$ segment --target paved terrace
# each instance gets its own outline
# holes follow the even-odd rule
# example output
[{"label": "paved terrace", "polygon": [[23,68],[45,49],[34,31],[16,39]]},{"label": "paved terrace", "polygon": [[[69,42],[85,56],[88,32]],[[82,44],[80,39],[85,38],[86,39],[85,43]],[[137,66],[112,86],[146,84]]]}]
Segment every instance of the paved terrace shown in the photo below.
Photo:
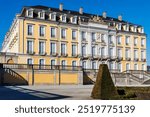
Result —
[{"label": "paved terrace", "polygon": [[91,99],[90,97],[93,86],[93,85],[59,85],[37,85],[33,86],[8,86],[0,87],[0,100],[87,100]]}]

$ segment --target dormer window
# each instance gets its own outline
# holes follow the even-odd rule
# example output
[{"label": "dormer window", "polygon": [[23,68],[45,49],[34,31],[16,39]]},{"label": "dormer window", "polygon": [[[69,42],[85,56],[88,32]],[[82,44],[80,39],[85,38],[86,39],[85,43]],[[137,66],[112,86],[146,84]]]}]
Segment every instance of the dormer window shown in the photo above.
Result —
[{"label": "dormer window", "polygon": [[27,12],[26,16],[29,17],[33,17],[33,11],[34,10],[31,9],[27,10]]},{"label": "dormer window", "polygon": [[133,31],[136,32],[137,32],[137,28],[138,27],[134,26]]},{"label": "dormer window", "polygon": [[77,22],[77,17],[75,16],[73,17],[72,18],[72,23],[76,24]]},{"label": "dormer window", "polygon": [[122,24],[120,22],[118,25],[118,30],[122,30],[121,29]]},{"label": "dormer window", "polygon": [[142,26],[141,31],[141,33],[144,33],[144,28]]},{"label": "dormer window", "polygon": [[126,27],[126,31],[129,31],[129,25],[127,23]]},{"label": "dormer window", "polygon": [[56,13],[51,13],[50,15],[50,19],[54,21],[56,21]]},{"label": "dormer window", "polygon": [[61,16],[62,22],[66,22],[66,15],[63,15]]},{"label": "dormer window", "polygon": [[45,19],[45,12],[41,11],[43,12],[39,12],[38,15],[40,19]]}]

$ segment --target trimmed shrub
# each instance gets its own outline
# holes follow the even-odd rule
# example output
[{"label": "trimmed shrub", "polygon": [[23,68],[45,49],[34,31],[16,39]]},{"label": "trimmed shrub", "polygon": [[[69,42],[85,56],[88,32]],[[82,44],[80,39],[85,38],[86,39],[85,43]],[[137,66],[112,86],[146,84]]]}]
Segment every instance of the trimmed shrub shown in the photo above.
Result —
[{"label": "trimmed shrub", "polygon": [[99,71],[97,77],[96,82],[93,88],[91,95],[92,98],[97,99],[101,99],[105,100],[108,99],[112,99],[112,98],[117,96],[118,94],[117,95],[117,91],[116,87],[115,87],[110,74],[108,67],[106,64],[101,64],[99,67]]}]

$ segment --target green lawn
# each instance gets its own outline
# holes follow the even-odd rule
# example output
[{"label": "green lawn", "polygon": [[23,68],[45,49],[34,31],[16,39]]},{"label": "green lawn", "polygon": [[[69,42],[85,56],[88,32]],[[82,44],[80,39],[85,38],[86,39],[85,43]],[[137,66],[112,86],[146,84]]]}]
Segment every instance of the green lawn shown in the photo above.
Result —
[{"label": "green lawn", "polygon": [[150,87],[117,87],[118,92],[119,96],[115,96],[114,98],[111,99],[122,100],[150,100]]}]

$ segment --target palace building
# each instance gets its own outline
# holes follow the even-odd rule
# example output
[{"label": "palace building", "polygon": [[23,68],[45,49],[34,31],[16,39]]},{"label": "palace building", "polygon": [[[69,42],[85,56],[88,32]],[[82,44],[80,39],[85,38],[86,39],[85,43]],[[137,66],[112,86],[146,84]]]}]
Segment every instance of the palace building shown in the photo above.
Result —
[{"label": "palace building", "polygon": [[146,62],[146,35],[144,32],[144,28],[140,25],[134,24],[123,20],[122,15],[117,18],[108,17],[106,12],[103,12],[102,16],[94,14],[84,13],[83,8],[80,8],[78,12],[77,11],[67,10],[63,9],[63,4],[60,4],[59,8],[51,8],[44,6],[31,6],[23,8],[20,14],[17,14],[11,26],[11,27],[6,35],[2,46],[1,55],[4,56],[1,60],[2,63],[32,64],[49,65],[60,65],[81,66],[86,69],[98,69],[100,64],[108,64],[110,70],[117,70],[121,72],[128,70],[146,70],[147,63]]}]

